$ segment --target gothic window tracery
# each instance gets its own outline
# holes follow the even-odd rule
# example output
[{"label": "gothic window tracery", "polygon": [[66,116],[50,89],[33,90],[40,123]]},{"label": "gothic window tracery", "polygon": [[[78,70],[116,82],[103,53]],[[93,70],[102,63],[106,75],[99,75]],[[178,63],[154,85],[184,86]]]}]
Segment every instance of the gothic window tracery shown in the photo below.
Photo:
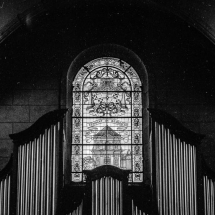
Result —
[{"label": "gothic window tracery", "polygon": [[143,178],[142,153],[142,106],[141,83],[136,71],[128,64],[121,59],[104,57],[92,61],[83,66],[77,74],[73,82],[73,103],[72,126],[72,181],[79,182],[84,180],[83,170],[87,170],[95,168],[102,165],[112,165],[122,169],[127,169],[132,171],[129,178],[129,182],[142,182]]}]

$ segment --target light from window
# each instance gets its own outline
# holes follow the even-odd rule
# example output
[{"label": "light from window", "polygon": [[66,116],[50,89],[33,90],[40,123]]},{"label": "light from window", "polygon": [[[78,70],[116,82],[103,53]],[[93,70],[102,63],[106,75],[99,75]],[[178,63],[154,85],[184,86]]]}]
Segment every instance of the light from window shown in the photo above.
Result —
[{"label": "light from window", "polygon": [[141,83],[139,77],[133,68],[125,62],[119,59],[106,57],[93,60],[80,69],[75,78],[73,84],[73,104],[72,127],[72,181],[80,182],[85,180],[81,170],[90,170],[102,165],[112,165],[122,169],[133,170],[129,177],[129,182],[140,182],[143,180],[142,151],[142,109]]}]

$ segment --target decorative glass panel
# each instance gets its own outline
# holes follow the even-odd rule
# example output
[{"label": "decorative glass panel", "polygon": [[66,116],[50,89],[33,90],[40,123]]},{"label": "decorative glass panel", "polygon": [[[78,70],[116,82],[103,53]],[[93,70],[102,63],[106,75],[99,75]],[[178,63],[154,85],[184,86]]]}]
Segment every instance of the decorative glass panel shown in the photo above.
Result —
[{"label": "decorative glass panel", "polygon": [[142,182],[143,178],[142,153],[142,108],[141,83],[137,74],[133,68],[125,62],[119,59],[113,58],[100,58],[92,61],[82,67],[76,76],[73,83],[73,99],[72,132],[72,180],[77,182],[84,181],[82,171],[92,169],[102,165],[112,165],[122,169],[133,170],[129,178],[129,182]]}]

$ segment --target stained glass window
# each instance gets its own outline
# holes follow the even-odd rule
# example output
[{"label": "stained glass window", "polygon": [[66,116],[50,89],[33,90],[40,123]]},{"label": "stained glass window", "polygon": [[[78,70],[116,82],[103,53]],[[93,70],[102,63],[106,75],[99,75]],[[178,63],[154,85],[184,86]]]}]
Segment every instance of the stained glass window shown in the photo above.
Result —
[{"label": "stained glass window", "polygon": [[72,126],[72,181],[77,182],[85,181],[82,171],[92,169],[102,165],[112,165],[122,169],[132,170],[129,179],[130,182],[142,182],[143,178],[142,153],[142,106],[141,83],[136,71],[127,63],[120,59],[106,57],[93,60],[82,67],[77,74],[73,83],[73,103]]}]

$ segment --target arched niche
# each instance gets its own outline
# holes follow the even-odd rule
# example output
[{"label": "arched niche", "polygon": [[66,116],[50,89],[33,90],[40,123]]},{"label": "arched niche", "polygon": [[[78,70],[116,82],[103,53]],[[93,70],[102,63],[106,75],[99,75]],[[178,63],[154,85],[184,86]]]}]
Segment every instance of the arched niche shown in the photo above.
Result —
[{"label": "arched niche", "polygon": [[[135,71],[140,82],[141,100],[141,106],[142,104],[141,113],[141,143],[142,162],[142,166],[143,178],[139,181],[143,181],[146,183],[150,183],[151,179],[151,153],[150,149],[149,136],[149,118],[147,109],[149,104],[148,99],[148,78],[145,66],[139,57],[132,51],[124,47],[118,45],[112,44],[103,44],[105,45],[100,45],[89,48],[80,53],[73,61],[68,71],[67,76],[67,106],[68,110],[67,119],[67,124],[66,135],[67,143],[65,153],[65,182],[69,184],[72,179],[72,174],[71,174],[73,166],[71,169],[72,161],[71,154],[74,149],[72,151],[72,144],[74,144],[74,130],[74,110],[75,112],[74,103],[74,81],[77,80],[77,74],[83,70],[87,71],[87,65],[89,67],[90,63],[98,61],[102,59],[115,59],[116,62],[119,62],[119,66],[113,67],[120,71],[120,63],[125,64],[134,71]],[[125,65],[124,71],[128,72]],[[81,171],[84,170],[82,165]],[[131,145],[133,140],[131,138]],[[83,154],[83,151],[80,152]],[[73,171],[74,174],[74,168]]]}]

